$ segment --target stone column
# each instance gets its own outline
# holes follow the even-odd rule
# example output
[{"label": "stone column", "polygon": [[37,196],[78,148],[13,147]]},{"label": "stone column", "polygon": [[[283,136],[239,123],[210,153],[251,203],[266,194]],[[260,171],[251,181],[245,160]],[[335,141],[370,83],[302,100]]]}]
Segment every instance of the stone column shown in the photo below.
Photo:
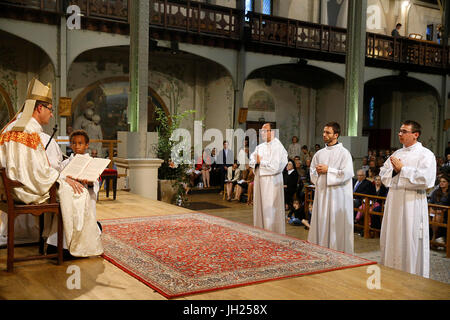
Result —
[{"label": "stone column", "polygon": [[114,159],[119,169],[127,171],[126,184],[131,192],[155,200],[157,199],[158,181],[158,169],[163,161],[156,158],[153,147],[157,140],[157,134],[154,132],[147,132],[148,118],[149,49],[149,1],[130,1],[130,76],[130,86],[128,104],[128,119],[130,128],[130,132],[118,132],[118,138],[121,142],[118,146],[118,157]]},{"label": "stone column", "polygon": [[364,81],[366,30],[366,20],[367,0],[349,0],[348,16],[347,37],[346,60],[345,95],[346,117],[345,131],[348,136],[362,136],[362,129]]},{"label": "stone column", "polygon": [[[246,70],[246,53],[244,43],[241,43],[240,49],[237,53],[236,64],[236,77],[233,82],[234,86],[234,108],[233,123],[234,129],[241,128],[245,131],[245,123],[240,124],[238,120],[239,120],[239,110],[244,107],[244,90]],[[244,16],[239,16],[240,26],[240,39],[243,39],[244,33]],[[245,11],[245,0],[237,0],[236,5],[238,10],[240,10],[243,14]]]},{"label": "stone column", "polygon": [[[57,45],[58,59],[58,64],[56,70],[56,94],[53,100],[53,104],[54,108],[59,107],[59,97],[67,97],[67,68],[68,70],[67,61],[67,20],[65,16],[62,16],[60,22],[58,30],[58,41]],[[58,134],[64,136],[67,134],[67,122],[65,116],[60,116],[58,111],[59,127],[57,133],[54,138],[56,139]],[[66,144],[60,144],[63,153],[66,154]]]},{"label": "stone column", "polygon": [[128,158],[143,158],[147,157],[147,127],[148,121],[147,117],[148,99],[148,84],[149,44],[149,1],[131,1],[130,4],[130,81],[130,91],[128,103],[128,119],[130,127],[130,132],[138,132],[138,143],[137,154],[128,154]]},{"label": "stone column", "polygon": [[363,115],[364,72],[365,66],[366,20],[367,0],[348,0],[348,7],[347,31],[346,64],[345,89],[345,109],[346,107],[345,122],[342,132],[345,136],[341,139],[344,144],[350,151],[355,159],[354,164],[355,170],[359,168],[362,162],[362,157],[367,154],[368,141],[368,137],[362,137]]}]

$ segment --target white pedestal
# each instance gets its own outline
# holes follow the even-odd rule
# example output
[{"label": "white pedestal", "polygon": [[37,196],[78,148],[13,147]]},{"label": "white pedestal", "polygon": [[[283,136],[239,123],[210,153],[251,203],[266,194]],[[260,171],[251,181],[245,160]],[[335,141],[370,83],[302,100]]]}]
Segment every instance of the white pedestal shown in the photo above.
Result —
[{"label": "white pedestal", "polygon": [[130,189],[130,192],[134,193],[153,200],[157,200],[158,182],[158,169],[164,161],[156,158],[136,159],[127,159],[118,157],[113,159],[118,168],[123,168],[127,170],[128,185]]}]

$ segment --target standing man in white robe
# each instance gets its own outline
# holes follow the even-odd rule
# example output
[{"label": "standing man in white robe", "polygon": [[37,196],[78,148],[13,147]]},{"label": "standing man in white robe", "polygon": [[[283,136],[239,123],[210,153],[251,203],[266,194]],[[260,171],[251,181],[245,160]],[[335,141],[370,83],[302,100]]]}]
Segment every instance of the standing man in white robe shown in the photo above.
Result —
[{"label": "standing man in white robe", "polygon": [[312,215],[308,237],[308,241],[335,250],[352,254],[354,249],[353,200],[352,178],[354,175],[352,157],[349,151],[343,147],[342,143],[338,143],[338,138],[340,134],[340,125],[335,122],[331,122],[325,125],[323,132],[323,140],[326,146],[315,153],[310,166],[310,173],[311,181],[315,186],[315,192]]},{"label": "standing man in white robe", "polygon": [[426,189],[434,186],[436,175],[436,162],[434,154],[417,141],[421,133],[421,125],[414,121],[408,120],[402,123],[398,136],[403,148],[399,149],[387,159],[380,171],[380,176],[384,185],[389,188],[386,201],[380,236],[381,264],[428,278],[430,265],[428,205],[426,195]]},{"label": "standing man in white robe", "polygon": [[272,131],[270,123],[265,123],[260,131],[262,138],[264,142],[257,146],[254,152],[251,154],[249,166],[255,169],[254,190],[254,204],[253,208],[254,226],[266,229],[281,234],[285,234],[285,227],[284,192],[282,172],[286,166],[288,161],[288,154],[284,147],[278,139],[274,137],[274,131]]}]

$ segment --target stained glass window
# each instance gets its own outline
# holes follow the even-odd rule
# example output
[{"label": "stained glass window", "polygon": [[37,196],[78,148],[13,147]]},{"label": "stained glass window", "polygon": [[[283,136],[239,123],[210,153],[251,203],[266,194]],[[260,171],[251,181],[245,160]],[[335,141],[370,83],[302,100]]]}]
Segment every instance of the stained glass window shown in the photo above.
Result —
[{"label": "stained glass window", "polygon": [[267,15],[271,15],[272,13],[272,0],[263,0],[263,8],[262,13]]},{"label": "stained glass window", "polygon": [[374,125],[375,114],[374,101],[374,97],[372,97],[369,104],[369,127],[373,127]]},{"label": "stained glass window", "polygon": [[[245,14],[250,11],[254,11],[254,0],[245,0]],[[248,21],[250,20],[246,17],[245,20]]]}]

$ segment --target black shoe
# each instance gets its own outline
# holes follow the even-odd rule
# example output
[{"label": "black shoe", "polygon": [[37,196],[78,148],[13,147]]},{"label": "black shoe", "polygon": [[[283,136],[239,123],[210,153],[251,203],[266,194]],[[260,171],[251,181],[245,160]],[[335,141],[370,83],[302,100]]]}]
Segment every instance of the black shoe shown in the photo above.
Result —
[{"label": "black shoe", "polygon": [[102,231],[102,226],[100,222],[98,221],[97,220],[97,224],[100,229],[101,233]]},{"label": "black shoe", "polygon": [[[77,257],[72,256],[69,251],[68,249],[63,249],[63,259],[64,261],[76,259]],[[52,245],[48,245],[47,250],[47,255],[52,254],[57,254],[57,247]],[[57,256],[56,258],[53,259],[57,259]]]}]

